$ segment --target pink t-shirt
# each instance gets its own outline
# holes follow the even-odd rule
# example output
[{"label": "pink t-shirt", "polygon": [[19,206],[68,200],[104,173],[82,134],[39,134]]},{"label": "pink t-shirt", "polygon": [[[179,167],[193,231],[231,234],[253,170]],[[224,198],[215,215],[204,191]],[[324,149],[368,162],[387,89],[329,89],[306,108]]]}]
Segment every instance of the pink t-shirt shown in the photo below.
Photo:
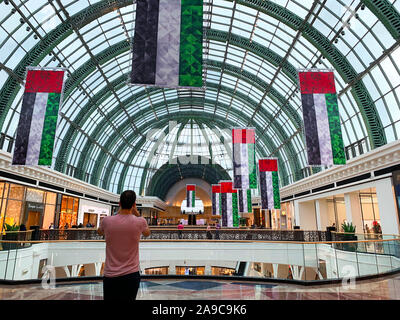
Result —
[{"label": "pink t-shirt", "polygon": [[139,243],[141,234],[147,227],[147,223],[145,219],[141,217],[137,217],[133,215],[129,215],[117,214],[118,215],[105,217],[102,221],[99,229],[104,232],[106,243],[106,257],[104,271],[104,276],[109,277],[114,277],[128,274],[139,271]]}]

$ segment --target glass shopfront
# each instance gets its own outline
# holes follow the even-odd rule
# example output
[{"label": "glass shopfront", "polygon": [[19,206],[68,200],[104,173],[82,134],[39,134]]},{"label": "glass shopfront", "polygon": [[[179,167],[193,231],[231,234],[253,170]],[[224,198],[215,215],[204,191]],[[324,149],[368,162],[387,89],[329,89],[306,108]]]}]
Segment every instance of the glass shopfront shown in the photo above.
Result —
[{"label": "glass shopfront", "polygon": [[370,189],[361,190],[359,194],[360,199],[361,211],[363,223],[364,233],[379,233],[379,228],[374,227],[374,220],[376,225],[380,224],[380,218],[376,190],[375,188],[368,188]]},{"label": "glass shopfront", "polygon": [[0,203],[1,207],[0,212],[0,228],[3,229],[4,223],[12,225],[14,224],[19,225],[24,224],[27,230],[29,230],[31,226],[38,226],[41,228],[47,228],[54,221],[56,198],[56,193],[41,190],[7,182],[0,182],[0,195],[1,199]]},{"label": "glass shopfront", "polygon": [[205,271],[205,266],[176,266],[176,275],[204,275]]},{"label": "glass shopfront", "polygon": [[61,205],[61,209],[59,221],[58,226],[58,228],[62,229],[63,228],[70,228],[77,225],[78,212],[79,202],[79,198],[64,195],[62,196]]},{"label": "glass shopfront", "polygon": [[341,230],[341,226],[346,220],[346,210],[345,206],[344,195],[337,195],[339,196],[335,196],[329,197],[327,198],[328,216],[328,226],[334,226],[339,233]]}]

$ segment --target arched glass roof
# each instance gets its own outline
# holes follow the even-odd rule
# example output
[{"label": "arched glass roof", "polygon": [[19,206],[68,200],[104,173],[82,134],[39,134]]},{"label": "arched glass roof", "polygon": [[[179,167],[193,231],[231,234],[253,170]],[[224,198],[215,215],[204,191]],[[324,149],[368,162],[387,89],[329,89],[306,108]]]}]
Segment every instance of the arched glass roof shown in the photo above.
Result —
[{"label": "arched glass roof", "polygon": [[[400,134],[399,85],[400,0],[290,0],[204,0],[204,43],[203,47],[205,91],[150,88],[127,85],[131,56],[130,50],[134,24],[136,4],[131,0],[9,0],[0,2],[0,148],[12,152],[21,105],[26,66],[64,67],[69,70],[57,133],[53,165],[54,169],[115,192],[131,188],[143,194],[152,175],[168,158],[192,153],[212,158],[231,174],[229,135],[225,130],[239,126],[255,127],[257,137],[257,157],[275,156],[280,160],[280,182],[285,186],[317,171],[307,167],[302,122],[300,97],[297,83],[296,68],[331,68],[335,70],[344,143],[349,158],[398,139]],[[176,124],[171,131],[171,120]]]}]

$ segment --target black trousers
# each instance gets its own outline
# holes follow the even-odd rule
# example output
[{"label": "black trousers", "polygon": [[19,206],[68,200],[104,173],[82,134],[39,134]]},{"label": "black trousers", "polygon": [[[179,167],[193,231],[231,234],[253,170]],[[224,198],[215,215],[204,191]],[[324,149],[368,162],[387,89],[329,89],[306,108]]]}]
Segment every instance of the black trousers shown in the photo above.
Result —
[{"label": "black trousers", "polygon": [[138,272],[133,273],[117,277],[103,277],[103,300],[109,300],[132,301],[136,299],[136,296],[139,288],[140,282],[140,273]]}]

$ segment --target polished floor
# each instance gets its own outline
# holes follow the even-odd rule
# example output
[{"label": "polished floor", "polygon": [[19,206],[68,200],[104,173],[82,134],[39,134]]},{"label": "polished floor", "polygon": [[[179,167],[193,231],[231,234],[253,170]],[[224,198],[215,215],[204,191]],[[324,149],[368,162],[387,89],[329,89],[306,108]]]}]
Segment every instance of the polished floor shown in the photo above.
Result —
[{"label": "polished floor", "polygon": [[[161,280],[151,280],[143,279],[137,296],[137,300],[400,300],[400,275],[396,275],[378,279],[359,281],[345,286],[341,284],[314,286],[305,286],[259,282],[261,283],[239,281],[195,280],[176,279]],[[58,283],[54,289],[45,289],[40,285],[0,285],[0,300],[102,300],[102,281],[87,281],[83,282]]]}]

